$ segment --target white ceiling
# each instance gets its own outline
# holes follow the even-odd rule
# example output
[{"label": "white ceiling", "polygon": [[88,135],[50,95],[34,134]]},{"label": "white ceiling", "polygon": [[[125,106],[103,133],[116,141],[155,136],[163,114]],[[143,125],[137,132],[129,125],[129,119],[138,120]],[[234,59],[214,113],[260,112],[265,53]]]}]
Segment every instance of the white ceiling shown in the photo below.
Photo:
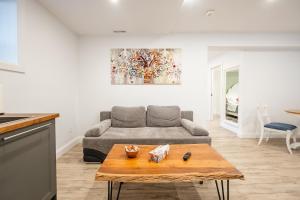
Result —
[{"label": "white ceiling", "polygon": [[[111,0],[39,0],[43,5],[64,22],[67,26],[80,35],[109,35],[114,34],[112,30],[126,30],[128,34],[155,34],[178,33],[219,32],[287,32],[300,33],[300,0],[184,0],[114,0],[116,3]],[[211,9],[216,11],[211,17],[206,16],[206,11]]]}]

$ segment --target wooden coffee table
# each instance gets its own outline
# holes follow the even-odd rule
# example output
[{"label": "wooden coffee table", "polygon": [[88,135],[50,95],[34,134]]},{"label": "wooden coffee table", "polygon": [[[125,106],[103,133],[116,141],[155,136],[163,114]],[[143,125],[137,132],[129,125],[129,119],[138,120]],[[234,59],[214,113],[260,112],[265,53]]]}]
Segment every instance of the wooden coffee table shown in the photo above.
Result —
[{"label": "wooden coffee table", "polygon": [[[296,115],[300,116],[300,109],[294,109],[290,110],[286,110],[287,113]],[[290,146],[293,150],[294,149],[300,148],[300,142],[297,142],[295,138],[294,141],[294,142],[290,144]],[[299,132],[299,126],[298,128],[298,134]]]},{"label": "wooden coffee table", "polygon": [[[229,200],[229,181],[233,179],[244,179],[243,174],[227,161],[209,145],[205,144],[190,144],[170,145],[170,149],[169,154],[166,159],[158,163],[150,161],[148,152],[158,146],[156,145],[139,145],[140,149],[137,158],[127,158],[124,149],[125,144],[115,144],[98,170],[95,179],[97,181],[108,181],[108,200],[112,200],[112,186],[114,181],[120,183],[117,196],[118,200],[121,188],[123,182],[146,183],[156,183],[179,182],[188,182],[214,180],[215,182],[219,200],[225,200],[225,190],[223,182],[227,181],[227,200]],[[183,161],[182,156],[189,151],[193,154],[188,161]],[[218,180],[221,182],[221,191],[220,193]]]},{"label": "wooden coffee table", "polygon": [[286,110],[287,113],[293,114],[300,115],[300,109],[295,109],[291,110]]}]

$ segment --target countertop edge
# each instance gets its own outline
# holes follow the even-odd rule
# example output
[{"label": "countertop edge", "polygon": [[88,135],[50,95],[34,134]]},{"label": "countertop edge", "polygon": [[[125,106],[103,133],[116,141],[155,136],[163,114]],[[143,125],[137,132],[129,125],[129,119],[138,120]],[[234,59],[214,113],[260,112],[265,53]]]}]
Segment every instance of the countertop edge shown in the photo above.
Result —
[{"label": "countertop edge", "polygon": [[11,117],[12,116],[20,116],[29,117],[29,118],[12,122],[6,123],[0,125],[0,135],[3,134],[23,128],[37,124],[47,121],[52,120],[59,117],[60,116],[59,113],[40,114],[12,114],[8,113],[10,114],[5,114],[4,117],[7,116]]}]

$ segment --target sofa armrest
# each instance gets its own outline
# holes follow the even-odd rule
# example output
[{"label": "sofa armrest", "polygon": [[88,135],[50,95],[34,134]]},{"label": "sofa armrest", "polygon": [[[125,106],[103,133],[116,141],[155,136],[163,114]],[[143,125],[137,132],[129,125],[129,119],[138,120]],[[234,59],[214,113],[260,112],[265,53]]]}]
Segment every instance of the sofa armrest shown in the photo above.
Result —
[{"label": "sofa armrest", "polygon": [[111,119],[111,111],[101,111],[100,114],[100,121],[103,121],[107,119]]},{"label": "sofa armrest", "polygon": [[181,117],[182,119],[186,119],[192,121],[193,121],[193,111],[181,111]]},{"label": "sofa armrest", "polygon": [[203,128],[200,126],[196,124],[196,123],[186,119],[181,119],[181,123],[184,128],[189,132],[190,132],[191,135],[196,136],[207,136],[209,135],[208,131]]},{"label": "sofa armrest", "polygon": [[110,126],[111,128],[111,120],[109,119],[105,120],[104,120],[99,123],[94,125],[85,133],[85,137],[98,137],[102,135]]}]

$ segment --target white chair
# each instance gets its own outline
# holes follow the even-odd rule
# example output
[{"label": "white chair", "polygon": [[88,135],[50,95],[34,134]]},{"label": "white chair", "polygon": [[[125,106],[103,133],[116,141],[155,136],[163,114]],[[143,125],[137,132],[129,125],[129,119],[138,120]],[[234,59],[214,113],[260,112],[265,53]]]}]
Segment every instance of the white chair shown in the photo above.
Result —
[{"label": "white chair", "polygon": [[260,130],[260,138],[258,144],[259,146],[261,143],[265,136],[266,138],[267,143],[268,142],[270,135],[271,132],[275,132],[279,133],[286,134],[286,142],[287,148],[290,154],[292,154],[292,150],[294,147],[290,142],[291,136],[293,139],[294,144],[296,144],[296,133],[297,127],[293,125],[289,124],[276,122],[272,122],[269,116],[268,111],[268,107],[266,106],[258,106],[257,109],[257,114]]}]

